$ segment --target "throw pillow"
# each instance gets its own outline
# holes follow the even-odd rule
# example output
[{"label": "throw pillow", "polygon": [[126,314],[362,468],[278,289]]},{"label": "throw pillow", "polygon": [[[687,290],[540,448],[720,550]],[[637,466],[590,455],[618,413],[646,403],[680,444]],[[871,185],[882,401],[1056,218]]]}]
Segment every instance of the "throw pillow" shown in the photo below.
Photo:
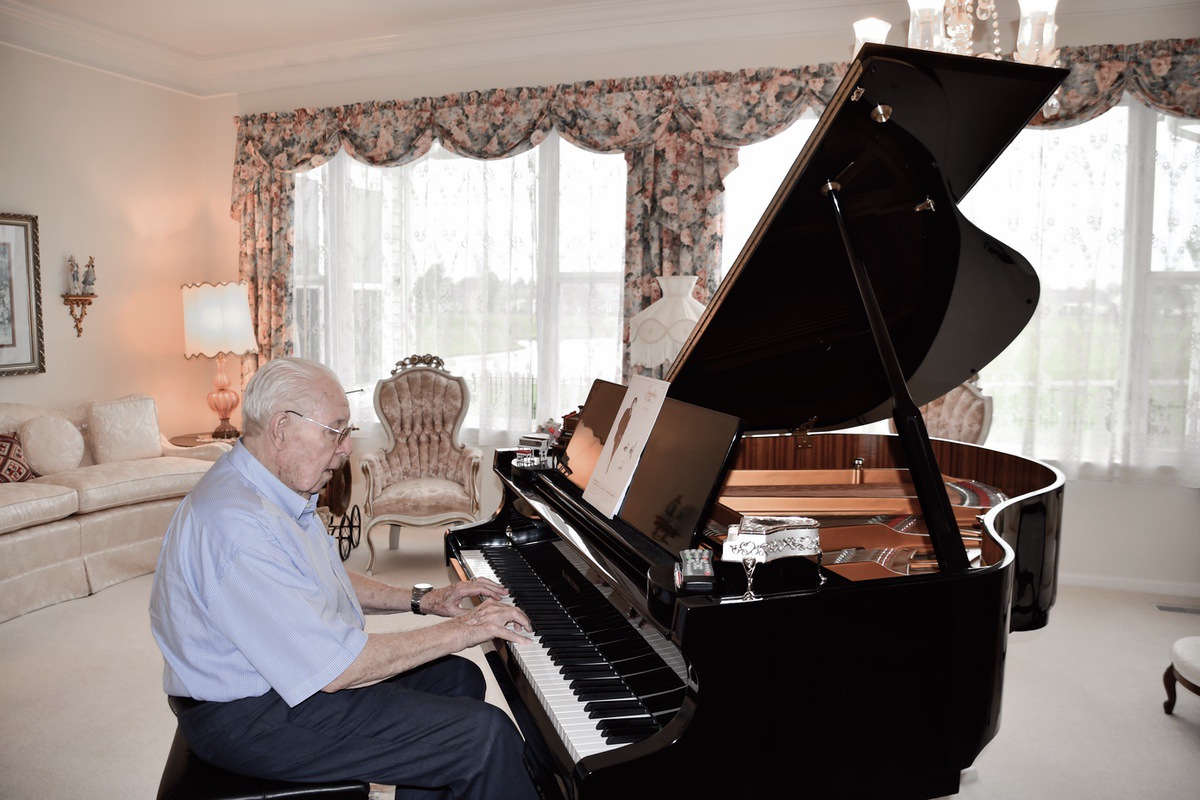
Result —
[{"label": "throw pillow", "polygon": [[18,433],[28,464],[37,475],[47,475],[78,467],[84,455],[85,444],[81,432],[67,419],[49,414],[28,419],[20,428]]},{"label": "throw pillow", "polygon": [[25,460],[22,448],[16,436],[11,434],[0,434],[0,483],[7,482],[20,482],[28,480],[33,476],[32,470]]},{"label": "throw pillow", "polygon": [[94,458],[97,463],[107,463],[157,457],[163,454],[154,399],[144,395],[134,395],[111,401],[92,403],[88,413],[88,429]]}]

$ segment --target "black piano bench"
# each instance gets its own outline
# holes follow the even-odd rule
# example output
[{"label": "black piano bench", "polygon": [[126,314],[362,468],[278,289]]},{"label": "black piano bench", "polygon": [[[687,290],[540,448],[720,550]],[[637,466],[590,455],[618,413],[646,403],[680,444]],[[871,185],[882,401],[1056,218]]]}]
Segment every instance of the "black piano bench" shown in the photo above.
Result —
[{"label": "black piano bench", "polygon": [[319,783],[299,783],[255,778],[233,773],[206,763],[193,753],[181,732],[177,729],[159,785],[158,800],[273,800],[277,799],[298,800],[347,800],[369,797],[370,784],[362,781],[342,781]]}]

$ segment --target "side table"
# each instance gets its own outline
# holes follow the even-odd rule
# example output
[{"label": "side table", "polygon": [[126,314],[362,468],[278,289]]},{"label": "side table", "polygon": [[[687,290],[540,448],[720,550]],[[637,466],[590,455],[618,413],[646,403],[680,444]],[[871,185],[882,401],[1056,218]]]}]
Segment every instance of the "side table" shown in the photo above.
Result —
[{"label": "side table", "polygon": [[226,441],[232,444],[233,439],[216,439],[209,433],[195,433],[179,435],[169,438],[169,442],[173,445],[183,447],[193,447],[220,441]]}]

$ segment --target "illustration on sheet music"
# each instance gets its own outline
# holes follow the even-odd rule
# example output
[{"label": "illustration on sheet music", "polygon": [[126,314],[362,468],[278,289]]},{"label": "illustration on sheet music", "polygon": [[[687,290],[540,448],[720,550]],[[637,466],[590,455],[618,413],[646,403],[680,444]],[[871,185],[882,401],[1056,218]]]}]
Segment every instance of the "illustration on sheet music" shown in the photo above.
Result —
[{"label": "illustration on sheet music", "polygon": [[608,437],[582,498],[610,518],[615,514],[625,496],[642,451],[666,397],[668,383],[644,376],[634,376],[631,380]]}]

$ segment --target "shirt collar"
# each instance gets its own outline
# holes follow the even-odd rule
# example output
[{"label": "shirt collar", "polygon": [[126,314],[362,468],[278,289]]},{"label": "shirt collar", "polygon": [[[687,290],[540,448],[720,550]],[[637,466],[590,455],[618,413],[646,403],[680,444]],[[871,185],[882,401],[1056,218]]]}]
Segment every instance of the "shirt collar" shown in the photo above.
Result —
[{"label": "shirt collar", "polygon": [[306,499],[285,485],[260,462],[238,439],[228,457],[232,465],[248,479],[262,494],[281,508],[294,519],[299,520],[306,514],[314,513],[317,507],[319,493],[314,493]]}]

